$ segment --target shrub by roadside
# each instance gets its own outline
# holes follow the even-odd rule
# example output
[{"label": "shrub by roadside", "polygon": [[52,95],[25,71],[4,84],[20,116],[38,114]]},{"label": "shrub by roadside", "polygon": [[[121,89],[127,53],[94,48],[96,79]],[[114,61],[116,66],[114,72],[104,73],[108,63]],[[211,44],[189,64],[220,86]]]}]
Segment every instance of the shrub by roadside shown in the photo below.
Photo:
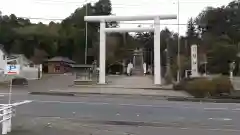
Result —
[{"label": "shrub by roadside", "polygon": [[197,98],[212,97],[220,96],[223,94],[230,94],[234,89],[232,84],[229,78],[227,77],[217,77],[212,79],[204,78],[199,78],[185,79],[183,80],[179,83],[173,86],[175,87],[172,87],[176,90],[184,90],[190,94]]},{"label": "shrub by roadside", "polygon": [[173,89],[179,91],[184,91],[186,88],[187,83],[194,80],[203,79],[201,78],[183,78],[180,82],[173,85]]},{"label": "shrub by roadside", "polygon": [[233,92],[234,88],[229,78],[227,77],[216,77],[218,78],[213,78],[212,81],[215,85],[215,90],[216,88],[215,95],[221,94],[225,93],[223,94],[231,94],[229,93]]},{"label": "shrub by roadside", "polygon": [[201,98],[212,95],[213,94],[215,90],[215,86],[213,82],[211,80],[205,79],[197,79],[195,80],[194,80],[187,82],[185,88],[186,92],[187,92],[197,98]]}]

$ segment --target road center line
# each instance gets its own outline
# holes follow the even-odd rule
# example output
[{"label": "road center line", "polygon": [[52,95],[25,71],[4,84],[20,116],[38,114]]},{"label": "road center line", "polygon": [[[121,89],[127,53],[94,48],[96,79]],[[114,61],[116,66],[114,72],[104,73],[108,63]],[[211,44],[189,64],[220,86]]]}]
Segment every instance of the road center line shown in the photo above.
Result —
[{"label": "road center line", "polygon": [[228,108],[204,108],[204,110],[228,110]]},{"label": "road center line", "polygon": [[231,109],[227,108],[204,108],[198,107],[200,108],[194,107],[189,107],[175,106],[159,105],[141,104],[118,104],[103,102],[80,102],[78,101],[76,102],[72,101],[74,102],[64,101],[47,101],[37,100],[33,100],[33,102],[44,103],[55,103],[72,104],[78,104],[95,105],[114,105],[136,107],[145,107],[162,108],[171,108],[188,109],[202,109],[208,111],[212,111],[210,110],[215,111],[213,110],[218,111],[224,110],[235,111],[240,111],[240,108]]},{"label": "road center line", "polygon": [[209,118],[209,120],[224,121],[231,121],[233,119],[227,118]]},{"label": "road center line", "polygon": [[60,101],[45,101],[37,100],[33,100],[34,102],[45,103],[57,103],[72,104],[81,104],[96,105],[108,105],[111,103],[101,102],[74,102]]},{"label": "road center line", "polygon": [[240,111],[240,108],[234,108],[236,109],[231,109],[234,111]]},{"label": "road center line", "polygon": [[127,106],[142,107],[147,107],[162,108],[180,108],[182,107],[168,106],[161,106],[153,105],[145,104],[147,105],[137,104],[116,104],[104,102],[75,102],[59,101],[45,101],[37,100],[33,100],[34,102],[45,103],[57,103],[72,104],[79,104],[94,105],[112,105]]}]

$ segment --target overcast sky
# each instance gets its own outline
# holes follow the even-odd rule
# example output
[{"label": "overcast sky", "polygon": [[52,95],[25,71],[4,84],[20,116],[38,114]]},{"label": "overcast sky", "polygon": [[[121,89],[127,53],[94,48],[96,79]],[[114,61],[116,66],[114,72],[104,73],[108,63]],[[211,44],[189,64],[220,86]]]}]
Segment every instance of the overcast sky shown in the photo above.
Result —
[{"label": "overcast sky", "polygon": [[[73,13],[75,9],[82,6],[86,1],[93,2],[98,0],[0,0],[0,10],[4,15],[14,14],[18,16],[24,17],[39,18],[64,18],[68,16]],[[160,14],[177,14],[177,0],[111,0],[114,14],[123,16],[124,15],[150,15],[155,14],[153,15]],[[216,7],[228,4],[231,0],[179,0],[180,6],[179,11],[180,24],[186,24],[190,17],[196,17],[205,7],[210,6]],[[177,32],[177,25],[164,25],[160,27],[163,28],[167,26],[170,30]],[[177,24],[178,20],[172,20],[170,21],[162,21],[161,24]],[[122,24],[121,27],[137,27],[139,24]],[[180,33],[185,35],[186,26],[182,25],[180,27]],[[30,20],[34,22],[43,21],[44,23],[48,23],[48,21],[40,20]],[[142,26],[145,27],[150,26],[150,24],[147,24]],[[141,23],[152,23],[150,22],[139,22]]]}]

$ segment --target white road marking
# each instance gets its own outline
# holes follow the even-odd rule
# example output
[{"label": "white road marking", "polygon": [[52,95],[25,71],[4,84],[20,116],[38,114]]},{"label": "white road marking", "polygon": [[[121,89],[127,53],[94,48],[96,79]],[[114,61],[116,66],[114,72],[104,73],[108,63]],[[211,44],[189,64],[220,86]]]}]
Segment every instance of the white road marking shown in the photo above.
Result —
[{"label": "white road marking", "polygon": [[228,110],[228,108],[204,108],[204,110]]},{"label": "white road marking", "polygon": [[117,112],[116,116],[120,116],[119,112],[118,114]]},{"label": "white road marking", "polygon": [[240,111],[240,108],[234,108],[236,109],[231,109],[234,111]]},{"label": "white road marking", "polygon": [[188,130],[190,128],[179,128],[183,130]]},{"label": "white road marking", "polygon": [[2,95],[8,95],[10,93],[0,93]]},{"label": "white road marking", "polygon": [[176,119],[180,120],[184,120],[186,118],[184,117],[179,117]]},{"label": "white road marking", "polygon": [[[156,128],[167,129],[173,129],[188,130],[199,130],[203,131],[201,130],[210,131],[215,131],[230,132],[239,132],[240,134],[240,130],[236,129],[232,129],[220,128],[222,129],[214,128],[191,128],[193,127],[186,128],[176,127],[172,127],[168,126],[170,127],[158,127]],[[65,119],[73,120],[75,118],[66,118],[56,117],[52,117],[50,118],[62,119],[66,120]],[[44,118],[48,118],[50,117],[46,117]],[[174,124],[176,124],[175,122]],[[140,125],[139,127],[141,127]]]},{"label": "white road marking", "polygon": [[153,105],[145,104],[147,105],[137,104],[115,104],[104,102],[77,102],[61,101],[46,101],[38,100],[34,100],[35,102],[46,103],[59,103],[74,104],[80,104],[95,105],[113,105],[128,106],[143,107],[147,107],[162,108],[182,108],[180,109],[185,108],[189,108],[189,109],[192,107],[183,107],[171,106],[167,106]]},{"label": "white road marking", "polygon": [[145,105],[131,104],[120,104],[118,105],[125,106],[133,106],[146,107],[156,107],[158,106],[150,105]]},{"label": "white road marking", "polygon": [[209,120],[224,121],[231,121],[233,119],[227,118],[209,118]]},{"label": "white road marking", "polygon": [[201,130],[208,131],[214,131],[229,132],[240,132],[240,130],[236,129],[225,129],[211,128],[186,128],[172,127],[158,127],[156,128],[167,129],[173,129],[188,130],[198,130],[203,131]]},{"label": "white road marking", "polygon": [[45,103],[56,103],[73,104],[78,104],[95,105],[113,105],[126,106],[141,107],[145,107],[162,108],[171,108],[188,109],[202,109],[208,111],[212,111],[210,110],[215,111],[213,110],[218,111],[226,110],[231,111],[240,111],[240,108],[231,109],[227,108],[203,108],[199,107],[199,108],[195,106],[196,107],[191,107],[183,106],[185,107],[177,106],[171,106],[161,105],[157,105],[141,104],[118,104],[103,102],[76,102],[72,101],[74,102],[64,101],[46,101],[38,100],[34,100],[34,102]]},{"label": "white road marking", "polygon": [[82,104],[97,105],[108,105],[111,103],[101,102],[97,102],[99,103],[95,102],[75,102],[61,101],[48,101],[34,100],[34,102],[45,103],[57,103],[72,104]]},{"label": "white road marking", "polygon": [[[45,103],[58,103],[73,104],[81,104],[96,105],[115,105],[115,104],[104,102],[76,102],[60,101],[46,101],[38,100],[34,100],[34,102]],[[173,106],[161,106],[149,105],[133,104],[118,104],[116,105],[125,106],[130,106],[145,107],[157,107],[161,108],[159,107],[164,108],[173,108]]]}]

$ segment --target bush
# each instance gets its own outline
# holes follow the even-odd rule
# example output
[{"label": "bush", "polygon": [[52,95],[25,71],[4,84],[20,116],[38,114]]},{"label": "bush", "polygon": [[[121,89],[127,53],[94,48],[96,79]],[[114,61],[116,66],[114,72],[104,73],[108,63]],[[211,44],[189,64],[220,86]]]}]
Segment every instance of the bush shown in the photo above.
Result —
[{"label": "bush", "polygon": [[213,92],[214,94],[215,89],[216,89],[214,84],[211,80],[205,79],[197,79],[195,80],[190,81],[186,84],[185,89],[189,94],[190,94],[197,98],[203,98],[207,96],[212,95]]},{"label": "bush", "polygon": [[187,83],[194,80],[201,79],[203,78],[183,78],[180,82],[173,85],[173,89],[176,90],[185,90],[186,88]]},{"label": "bush", "polygon": [[216,89],[214,95],[229,94],[234,90],[233,86],[230,79],[227,77],[215,77],[217,78],[213,78],[212,81],[214,84]]},{"label": "bush", "polygon": [[220,96],[224,94],[230,94],[234,89],[232,84],[229,78],[227,77],[217,77],[213,79],[212,80],[207,78],[200,78],[184,79],[179,83],[173,86],[175,87],[172,87],[176,90],[184,90],[195,97],[200,98],[202,98],[208,96]]}]

